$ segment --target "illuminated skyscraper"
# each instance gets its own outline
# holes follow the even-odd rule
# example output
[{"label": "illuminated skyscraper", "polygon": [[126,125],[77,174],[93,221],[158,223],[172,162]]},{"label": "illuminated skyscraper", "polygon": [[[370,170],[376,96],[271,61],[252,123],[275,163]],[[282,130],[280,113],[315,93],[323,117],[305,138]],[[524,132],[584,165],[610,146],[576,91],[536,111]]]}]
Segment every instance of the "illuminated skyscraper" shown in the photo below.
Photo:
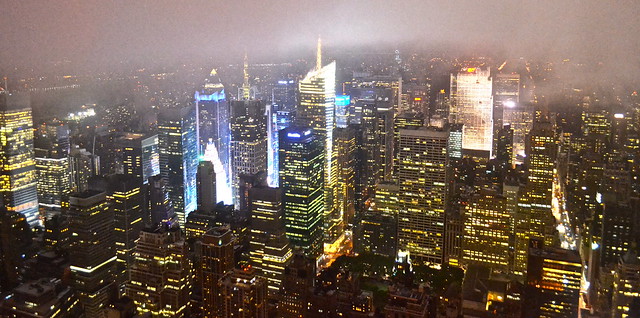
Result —
[{"label": "illuminated skyscraper", "polygon": [[440,266],[443,261],[445,209],[447,200],[447,172],[448,156],[447,152],[449,132],[423,129],[399,131],[398,169],[399,193],[398,237],[400,250],[410,252],[411,258],[417,262],[436,267]]},{"label": "illuminated skyscraper", "polygon": [[70,268],[73,280],[72,285],[76,290],[78,297],[87,317],[98,317],[115,293],[116,287],[114,283],[115,273],[116,253],[114,243],[114,215],[108,204],[106,193],[94,191],[71,194],[69,198],[69,206],[64,213],[68,216],[71,235],[71,246],[69,250]]},{"label": "illuminated skyscraper", "polygon": [[[38,131],[37,137],[35,141],[35,157],[38,180],[37,182],[38,194],[38,199],[40,208],[47,211],[60,211],[62,202],[69,193],[71,188],[69,169],[69,129],[64,125],[42,125]],[[52,215],[45,215],[46,218]]]},{"label": "illuminated skyscraper", "polygon": [[159,227],[143,230],[134,250],[135,260],[129,272],[129,281],[126,286],[126,295],[134,301],[140,313],[148,313],[155,317],[189,317],[188,312],[190,302],[191,274],[191,263],[188,256],[188,245],[182,237],[180,229],[175,225],[163,224]]},{"label": "illuminated skyscraper", "polygon": [[127,271],[134,260],[133,255],[133,249],[141,231],[144,227],[144,196],[141,179],[130,175],[115,175],[108,180],[110,188],[108,196],[110,207],[113,211],[115,231],[114,236],[115,245],[117,260],[117,282],[122,285],[127,279]]},{"label": "illuminated skyscraper", "polygon": [[450,96],[451,104],[449,120],[450,122],[463,124],[463,148],[466,149],[485,151],[491,153],[493,141],[493,107],[492,80],[489,67],[485,69],[468,67],[463,69],[455,74],[451,74],[451,87]]},{"label": "illuminated skyscraper", "polygon": [[265,113],[266,107],[262,101],[255,100],[251,101],[248,100],[244,101],[236,101],[232,102],[233,116],[231,126],[232,137],[231,144],[232,187],[234,200],[234,205],[236,209],[240,209],[240,204],[239,181],[241,175],[253,175],[257,173],[267,171],[267,138]]},{"label": "illuminated skyscraper", "polygon": [[582,273],[582,265],[580,256],[576,251],[545,247],[540,247],[532,241],[527,269],[527,280],[528,289],[525,293],[525,304],[523,308],[529,308],[523,317],[577,317],[579,308],[580,288]]},{"label": "illuminated skyscraper", "polygon": [[34,148],[34,137],[32,116],[29,95],[13,94],[2,91],[0,95],[0,168],[0,191],[4,199],[4,205],[8,211],[13,211],[21,213],[25,216],[29,224],[33,226],[41,224],[38,213],[37,175]]},{"label": "illuminated skyscraper", "polygon": [[150,178],[147,186],[146,184],[145,207],[145,224],[156,225],[171,220],[175,218],[175,211],[166,187],[166,180],[159,175]]},{"label": "illuminated skyscraper", "polygon": [[315,260],[306,257],[300,254],[295,254],[291,261],[285,269],[285,273],[283,281],[282,297],[279,306],[278,311],[279,317],[290,318],[300,318],[305,317],[309,304],[310,292],[313,288],[316,275]]},{"label": "illuminated skyscraper", "polygon": [[314,130],[314,135],[322,142],[324,155],[324,231],[325,242],[332,243],[341,236],[343,230],[340,226],[342,221],[338,210],[337,195],[337,162],[336,149],[334,145],[335,111],[336,63],[334,62],[322,67],[321,48],[319,40],[316,69],[309,72],[299,83],[299,90],[300,102],[297,112],[296,121],[302,126],[309,127]]},{"label": "illuminated skyscraper", "polygon": [[[494,135],[505,125],[509,124],[509,122],[504,123],[504,113],[505,109],[509,110],[517,106],[520,102],[520,89],[521,85],[520,80],[520,73],[503,71],[498,70],[498,71],[493,77],[493,115]],[[494,151],[496,150],[494,145]]]},{"label": "illuminated skyscraper", "polygon": [[317,136],[311,128],[289,127],[280,132],[280,185],[283,197],[282,202],[284,211],[286,232],[292,244],[303,249],[306,255],[317,259],[323,253],[323,232],[322,234],[324,204],[323,189],[323,168],[324,162],[322,139],[322,135]]},{"label": "illuminated skyscraper", "polygon": [[71,150],[69,156],[69,167],[71,179],[71,192],[83,192],[89,189],[89,179],[93,176],[100,175],[100,157],[90,153],[85,149],[75,146]]},{"label": "illuminated skyscraper", "polygon": [[123,174],[131,175],[140,178],[146,184],[151,176],[160,174],[159,162],[158,135],[145,136],[144,134],[128,133],[116,140],[120,154]]},{"label": "illuminated skyscraper", "polygon": [[523,189],[523,194],[519,196],[518,211],[515,221],[516,230],[515,253],[516,273],[522,273],[526,266],[526,256],[530,238],[543,238],[546,244],[550,244],[553,239],[555,222],[552,212],[553,187],[557,149],[557,144],[553,125],[545,118],[535,123],[527,138],[527,152],[526,163],[528,170],[527,182]]},{"label": "illuminated skyscraper", "polygon": [[293,255],[284,227],[284,217],[282,209],[282,194],[279,188],[255,187],[249,190],[251,220],[250,241],[250,252],[251,264],[256,270],[256,275],[265,279],[268,286],[268,293],[270,297],[276,297],[280,290],[284,273],[284,269]]},{"label": "illuminated skyscraper", "polygon": [[204,154],[208,145],[212,144],[215,150],[215,158],[207,158],[214,162],[214,164],[221,163],[220,172],[216,171],[218,180],[218,191],[217,195],[218,199],[228,204],[232,204],[231,189],[231,181],[229,177],[231,172],[230,153],[231,136],[230,127],[231,112],[226,98],[225,89],[215,69],[213,69],[210,74],[205,80],[205,83],[201,89],[195,93],[197,119],[198,145],[198,151],[200,155]]},{"label": "illuminated skyscraper", "polygon": [[532,105],[528,103],[522,103],[512,104],[509,102],[504,105],[503,110],[503,115],[502,119],[503,125],[509,125],[513,131],[513,159],[515,163],[520,164],[524,162],[527,135],[532,128],[534,113]]},{"label": "illuminated skyscraper", "polygon": [[235,264],[234,259],[234,247],[236,240],[228,227],[218,227],[211,230],[204,235],[201,242],[198,242],[197,257],[202,265],[198,267],[198,279],[201,283],[202,297],[202,308],[204,317],[221,317],[222,302],[219,281],[226,273],[232,271]]},{"label": "illuminated skyscraper", "polygon": [[186,107],[179,110],[175,109],[167,110],[158,115],[158,132],[160,159],[160,174],[167,182],[167,189],[180,223],[184,224],[188,214],[197,209],[197,182],[198,152],[196,119],[193,107]]},{"label": "illuminated skyscraper", "polygon": [[355,211],[355,178],[357,166],[357,140],[356,135],[357,131],[351,126],[346,128],[337,128],[335,135],[337,152],[338,176],[338,206],[342,221],[342,226],[347,226],[354,223]]},{"label": "illuminated skyscraper", "polygon": [[633,249],[626,252],[620,259],[618,264],[615,269],[613,288],[613,294],[611,307],[612,309],[612,318],[632,317],[634,306],[636,311],[640,305],[640,259],[636,250]]},{"label": "illuminated skyscraper", "polygon": [[471,198],[469,205],[466,208],[464,220],[464,237],[462,242],[463,260],[463,264],[481,264],[486,266],[497,272],[507,273],[509,269],[510,233],[511,235],[510,226],[511,218],[506,208],[506,198],[494,192],[485,190]]}]

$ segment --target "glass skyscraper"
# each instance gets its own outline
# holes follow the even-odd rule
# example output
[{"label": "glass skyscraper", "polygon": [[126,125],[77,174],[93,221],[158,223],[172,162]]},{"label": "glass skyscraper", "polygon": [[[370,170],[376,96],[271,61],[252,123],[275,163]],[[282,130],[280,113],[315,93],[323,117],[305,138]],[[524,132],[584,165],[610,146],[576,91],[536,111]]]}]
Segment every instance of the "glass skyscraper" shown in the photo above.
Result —
[{"label": "glass skyscraper", "polygon": [[198,146],[196,128],[196,118],[193,107],[187,107],[180,109],[169,109],[159,114],[158,123],[158,135],[160,158],[160,174],[167,182],[167,189],[180,223],[184,224],[189,213],[197,209],[197,186]]},{"label": "glass skyscraper", "polygon": [[34,147],[34,137],[32,115],[29,96],[25,95],[0,92],[0,190],[7,210],[22,213],[31,226],[40,224],[38,213],[37,180]]},{"label": "glass skyscraper", "polygon": [[324,209],[323,174],[323,168],[324,160],[322,142],[312,129],[292,126],[280,131],[280,186],[282,190],[282,202],[285,218],[285,227],[286,233],[293,245],[302,248],[306,255],[318,259],[323,251],[323,213]]}]

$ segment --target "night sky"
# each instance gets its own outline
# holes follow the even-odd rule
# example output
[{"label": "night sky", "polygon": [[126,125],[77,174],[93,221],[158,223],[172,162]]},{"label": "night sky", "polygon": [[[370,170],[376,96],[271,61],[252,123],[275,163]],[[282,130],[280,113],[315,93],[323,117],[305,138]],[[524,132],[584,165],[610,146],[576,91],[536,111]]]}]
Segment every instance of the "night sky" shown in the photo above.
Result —
[{"label": "night sky", "polygon": [[67,59],[79,65],[112,65],[124,60],[144,61],[157,59],[180,62],[205,57],[223,60],[241,55],[245,49],[256,59],[276,59],[297,50],[311,49],[319,33],[330,47],[417,45],[427,47],[454,45],[470,50],[500,50],[514,56],[588,58],[606,63],[614,62],[621,71],[638,68],[640,44],[640,1],[577,1],[573,0],[537,1],[514,0],[494,1],[429,1],[423,0],[383,1],[372,0],[350,1],[308,1],[292,0],[254,1],[96,0],[51,1],[35,0],[0,0],[0,63],[3,68],[17,66],[44,67],[52,62]]}]

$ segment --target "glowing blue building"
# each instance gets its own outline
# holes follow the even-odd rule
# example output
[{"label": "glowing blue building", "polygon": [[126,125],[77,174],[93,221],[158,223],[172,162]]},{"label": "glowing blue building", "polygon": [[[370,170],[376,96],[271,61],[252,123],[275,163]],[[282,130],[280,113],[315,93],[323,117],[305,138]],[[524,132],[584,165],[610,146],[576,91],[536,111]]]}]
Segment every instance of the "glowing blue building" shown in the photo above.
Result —
[{"label": "glowing blue building", "polygon": [[211,160],[214,162],[219,161],[222,165],[223,174],[225,180],[218,185],[217,197],[227,204],[232,204],[231,193],[231,182],[227,176],[231,176],[230,157],[230,145],[231,141],[230,120],[230,108],[226,98],[225,89],[215,69],[214,69],[206,79],[204,84],[201,89],[195,92],[195,97],[197,120],[196,120],[199,145],[199,155],[205,155],[205,151],[207,147],[214,147],[218,157]]},{"label": "glowing blue building", "polygon": [[184,224],[188,214],[197,209],[197,181],[196,177],[198,164],[198,143],[195,107],[190,106],[180,109],[168,109],[158,114],[158,138],[160,158],[160,174],[167,183],[167,189],[180,223]]}]

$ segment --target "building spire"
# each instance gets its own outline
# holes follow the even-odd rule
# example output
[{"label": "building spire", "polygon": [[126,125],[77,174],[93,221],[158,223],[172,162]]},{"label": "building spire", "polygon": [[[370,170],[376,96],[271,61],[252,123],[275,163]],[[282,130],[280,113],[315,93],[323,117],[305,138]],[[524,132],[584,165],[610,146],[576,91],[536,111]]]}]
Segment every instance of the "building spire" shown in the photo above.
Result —
[{"label": "building spire", "polygon": [[245,100],[249,100],[250,98],[250,87],[249,83],[248,62],[248,56],[246,51],[245,50],[244,61],[244,65],[243,69],[244,75],[244,79],[242,88],[243,98]]},{"label": "building spire", "polygon": [[322,37],[318,36],[317,47],[316,66],[316,70],[320,70],[322,67],[322,53],[321,38]]}]

